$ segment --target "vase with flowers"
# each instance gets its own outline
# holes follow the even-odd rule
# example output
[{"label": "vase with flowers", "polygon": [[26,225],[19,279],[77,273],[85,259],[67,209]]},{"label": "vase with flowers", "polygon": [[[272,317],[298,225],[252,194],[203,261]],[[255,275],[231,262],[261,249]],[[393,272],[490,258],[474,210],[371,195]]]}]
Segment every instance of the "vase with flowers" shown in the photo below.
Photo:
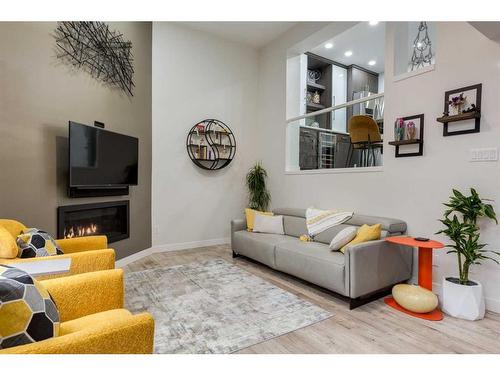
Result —
[{"label": "vase with flowers", "polygon": [[460,95],[455,96],[451,98],[448,102],[448,105],[454,110],[454,114],[457,115],[462,113],[462,109],[464,106],[467,98],[468,97],[464,96],[464,93],[460,93]]}]

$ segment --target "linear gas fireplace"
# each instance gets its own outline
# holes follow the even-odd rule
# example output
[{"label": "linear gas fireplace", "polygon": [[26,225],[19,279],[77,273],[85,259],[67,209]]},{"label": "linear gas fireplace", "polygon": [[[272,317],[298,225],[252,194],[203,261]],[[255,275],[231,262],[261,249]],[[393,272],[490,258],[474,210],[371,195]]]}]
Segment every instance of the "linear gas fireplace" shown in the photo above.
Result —
[{"label": "linear gas fireplace", "polygon": [[58,238],[69,238],[96,235],[106,235],[109,243],[115,242],[129,237],[129,200],[121,201],[63,206],[58,207]]}]

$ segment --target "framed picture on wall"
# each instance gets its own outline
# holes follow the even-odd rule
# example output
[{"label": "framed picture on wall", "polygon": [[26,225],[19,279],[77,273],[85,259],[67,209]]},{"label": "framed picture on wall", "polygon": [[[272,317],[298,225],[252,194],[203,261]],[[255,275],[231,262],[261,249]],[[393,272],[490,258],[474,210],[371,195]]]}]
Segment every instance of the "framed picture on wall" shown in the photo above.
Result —
[{"label": "framed picture on wall", "polygon": [[[439,120],[444,123],[443,130],[443,136],[447,136],[480,132],[480,114],[481,104],[482,84],[477,84],[447,91],[446,90],[444,100],[444,116]],[[453,129],[451,132],[448,125],[452,124]]]},{"label": "framed picture on wall", "polygon": [[395,157],[397,158],[401,157],[422,156],[423,154],[424,121],[424,114],[418,114],[420,115],[415,115],[398,118],[394,124],[394,141],[389,142],[389,144],[395,146]]}]

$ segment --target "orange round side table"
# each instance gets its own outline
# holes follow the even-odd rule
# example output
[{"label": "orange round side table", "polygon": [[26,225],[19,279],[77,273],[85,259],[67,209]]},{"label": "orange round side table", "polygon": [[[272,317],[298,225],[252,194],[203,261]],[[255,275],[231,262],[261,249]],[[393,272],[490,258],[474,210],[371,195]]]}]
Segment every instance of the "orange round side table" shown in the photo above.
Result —
[{"label": "orange round side table", "polygon": [[[418,285],[431,291],[432,291],[432,255],[433,249],[440,249],[444,247],[442,243],[434,240],[424,241],[418,241],[411,237],[389,237],[385,238],[386,241],[392,243],[412,247],[418,247]],[[443,319],[443,315],[440,309],[438,308],[428,313],[415,313],[404,308],[397,303],[392,296],[384,299],[385,303],[390,306],[409,315],[427,320],[438,321]]]}]

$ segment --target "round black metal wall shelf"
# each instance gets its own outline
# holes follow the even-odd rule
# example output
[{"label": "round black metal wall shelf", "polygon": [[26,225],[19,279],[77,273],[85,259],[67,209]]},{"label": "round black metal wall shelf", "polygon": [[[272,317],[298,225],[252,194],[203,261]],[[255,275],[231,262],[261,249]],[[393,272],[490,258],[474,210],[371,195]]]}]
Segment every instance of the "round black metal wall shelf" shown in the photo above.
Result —
[{"label": "round black metal wall shelf", "polygon": [[234,157],[236,152],[236,143],[234,135],[229,127],[221,121],[214,119],[207,119],[198,123],[191,128],[187,136],[186,145],[188,154],[194,164],[203,169],[210,170],[218,170],[228,166]]}]

